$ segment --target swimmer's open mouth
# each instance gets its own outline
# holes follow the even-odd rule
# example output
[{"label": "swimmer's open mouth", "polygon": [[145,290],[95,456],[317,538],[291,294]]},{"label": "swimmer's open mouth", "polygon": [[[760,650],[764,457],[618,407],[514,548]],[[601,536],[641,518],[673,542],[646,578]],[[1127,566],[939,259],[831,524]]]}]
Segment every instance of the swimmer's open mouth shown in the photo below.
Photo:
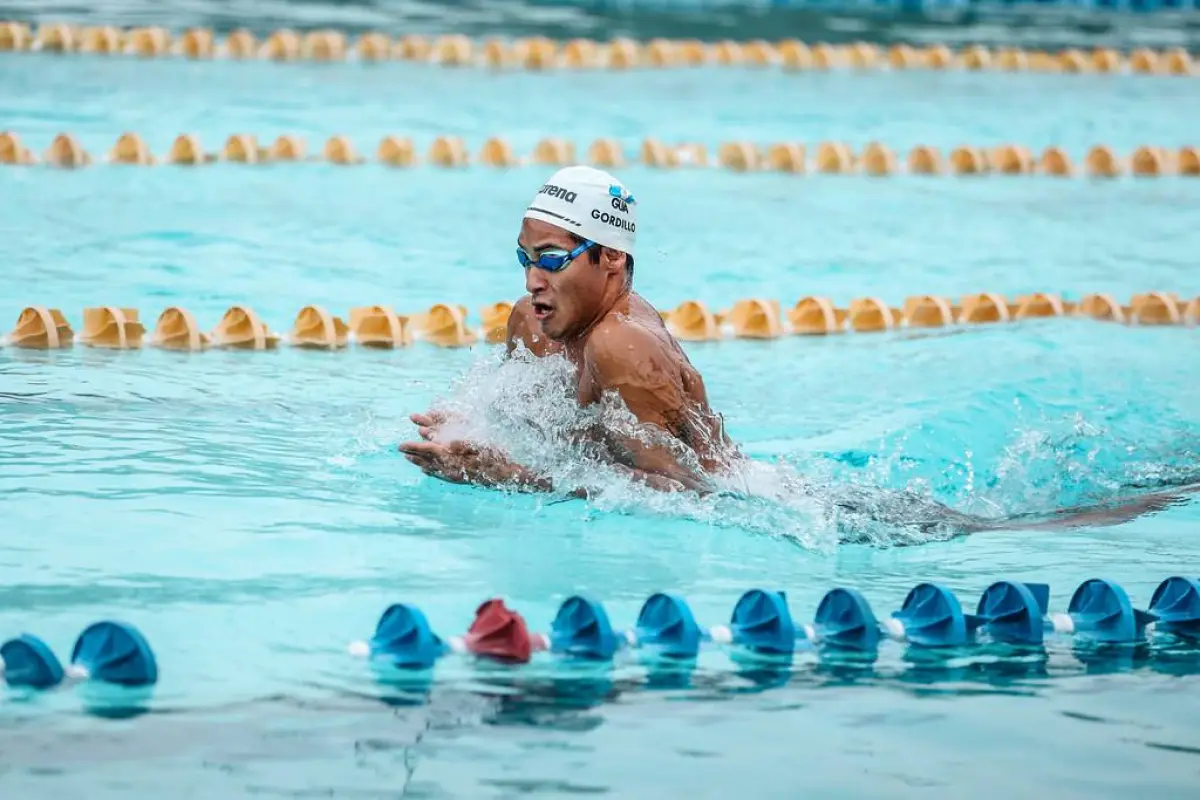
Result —
[{"label": "swimmer's open mouth", "polygon": [[543,320],[553,313],[553,306],[544,302],[538,301],[533,301],[532,304],[534,315],[538,320]]}]

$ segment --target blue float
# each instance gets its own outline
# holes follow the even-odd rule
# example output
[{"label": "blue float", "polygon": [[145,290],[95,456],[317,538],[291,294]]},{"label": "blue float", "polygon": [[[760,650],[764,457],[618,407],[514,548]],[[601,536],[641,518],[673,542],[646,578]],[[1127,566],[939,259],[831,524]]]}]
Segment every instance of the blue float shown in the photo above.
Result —
[{"label": "blue float", "polygon": [[1129,643],[1144,638],[1146,626],[1155,620],[1154,614],[1134,609],[1128,595],[1122,587],[1111,581],[1095,578],[1086,581],[1077,588],[1070,601],[1067,613],[1072,622],[1073,632],[1099,642],[1110,643]]},{"label": "blue float", "polygon": [[40,639],[30,634],[23,634],[0,645],[0,672],[8,685],[15,687],[27,687],[35,689],[45,689],[54,687],[64,680],[64,670],[59,660],[48,645]]},{"label": "blue float", "polygon": [[826,593],[819,604],[814,618],[812,638],[828,647],[858,651],[873,651],[877,648],[880,637],[880,626],[866,599],[856,589],[836,588]]},{"label": "blue float", "polygon": [[1175,576],[1165,580],[1155,589],[1148,610],[1157,617],[1156,625],[1159,630],[1187,637],[1200,637],[1200,583],[1197,579]]},{"label": "blue float", "polygon": [[996,641],[1009,644],[1042,645],[1047,628],[1053,629],[1053,623],[1045,618],[1048,612],[1049,588],[1048,584],[1035,584],[1010,581],[999,581],[988,587],[981,596],[975,613],[983,622],[983,629]]},{"label": "blue float", "polygon": [[754,589],[744,593],[735,606],[730,623],[733,643],[756,652],[779,655],[792,653],[795,649],[798,632],[791,615],[784,592]]},{"label": "blue float", "polygon": [[368,643],[368,652],[372,658],[387,661],[397,667],[411,669],[429,668],[449,649],[444,641],[432,631],[423,612],[412,606],[398,603],[388,607],[380,617],[373,636]]},{"label": "blue float", "polygon": [[553,621],[549,638],[552,652],[590,659],[608,660],[612,658],[619,646],[617,635],[602,604],[592,599],[574,595],[561,605]]},{"label": "blue float", "polygon": [[37,689],[49,689],[68,682],[93,681],[127,687],[144,687],[154,685],[159,678],[155,655],[143,635],[134,627],[121,622],[103,621],[89,625],[74,642],[69,666],[64,668],[49,646],[35,635],[23,634],[0,645],[0,672],[9,686]]},{"label": "blue float", "polygon": [[157,682],[158,674],[156,659],[148,643],[139,631],[129,625],[107,621],[93,624],[84,630],[76,641],[72,653],[71,662],[79,679],[91,679],[128,687],[139,687],[152,685]]},{"label": "blue float", "polygon": [[923,583],[913,588],[906,597],[901,610],[893,613],[889,629],[895,637],[919,646],[930,647],[958,647],[970,642],[980,624],[978,616],[965,614],[957,597],[948,589],[937,584]]},{"label": "blue float", "polygon": [[634,640],[649,648],[653,648],[666,657],[679,658],[691,658],[697,655],[704,635],[699,627],[689,606],[680,596],[657,592],[645,602],[638,616],[634,631]]}]

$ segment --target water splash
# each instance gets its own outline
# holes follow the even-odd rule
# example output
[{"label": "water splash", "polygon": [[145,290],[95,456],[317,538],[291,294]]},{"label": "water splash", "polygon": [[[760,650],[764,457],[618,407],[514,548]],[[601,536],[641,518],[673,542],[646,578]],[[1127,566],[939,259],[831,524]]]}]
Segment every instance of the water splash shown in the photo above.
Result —
[{"label": "water splash", "polygon": [[588,502],[598,511],[643,515],[662,515],[786,538],[807,549],[830,551],[841,541],[860,541],[881,544],[911,543],[952,536],[959,532],[959,517],[910,489],[899,491],[833,484],[820,478],[819,469],[806,474],[784,459],[772,462],[738,458],[728,472],[713,478],[711,494],[662,493],[631,479],[623,468],[612,463],[598,429],[671,448],[681,463],[699,473],[699,459],[691,449],[657,429],[641,425],[616,396],[584,409],[576,402],[576,369],[562,356],[536,358],[520,349],[506,360],[498,351],[475,361],[432,406],[448,417],[435,436],[440,441],[464,440],[497,449],[566,490],[581,488],[588,490]]},{"label": "water splash", "polygon": [[[1199,481],[1194,449],[1181,457],[1176,434],[1174,448],[1155,452],[1120,436],[1101,420],[1089,420],[1076,409],[1056,415],[1032,401],[992,398],[950,426],[927,421],[918,428],[895,431],[869,451],[837,454],[799,452],[773,461],[743,458],[714,480],[711,494],[663,493],[639,484],[613,462],[596,430],[607,430],[673,448],[681,463],[699,469],[696,453],[661,431],[641,425],[615,396],[584,409],[577,404],[575,368],[562,356],[537,358],[520,348],[508,359],[499,347],[473,363],[432,406],[449,417],[436,436],[441,441],[460,439],[495,448],[566,490],[585,488],[592,508],[605,513],[665,516],[785,538],[804,548],[827,553],[846,541],[887,547],[948,539],[1008,519],[1050,515],[1059,508],[1105,499],[1125,491]],[[987,435],[981,429],[977,414],[988,417]],[[1127,457],[1135,450],[1148,456],[1139,462]],[[954,426],[964,431],[956,440]]]}]

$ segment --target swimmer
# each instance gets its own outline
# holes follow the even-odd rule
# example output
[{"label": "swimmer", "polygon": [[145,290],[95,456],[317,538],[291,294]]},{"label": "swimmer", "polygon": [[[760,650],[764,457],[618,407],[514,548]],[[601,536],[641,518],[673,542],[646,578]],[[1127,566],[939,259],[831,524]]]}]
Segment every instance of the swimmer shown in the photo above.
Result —
[{"label": "swimmer", "polygon": [[[507,325],[507,355],[520,348],[540,357],[562,354],[575,368],[577,402],[586,408],[615,393],[640,424],[640,435],[604,429],[589,434],[608,455],[613,467],[657,490],[711,493],[743,456],[726,434],[722,418],[709,405],[704,382],[651,304],[633,291],[636,229],[636,200],[619,180],[603,171],[583,165],[560,169],[540,188],[525,212],[517,241],[517,259],[524,271],[527,294],[516,302]],[[906,491],[818,486],[798,477],[789,491],[817,500],[831,513],[921,529],[966,534],[984,531],[1112,525],[1169,507],[1200,490],[1199,485],[1036,515],[1026,514],[996,519],[970,515]],[[524,491],[560,492],[584,498],[587,493],[575,487],[559,487],[495,449],[462,440],[442,441],[438,434],[447,421],[445,414],[435,410],[411,415],[421,440],[401,444],[399,449],[426,474],[448,481]]]},{"label": "swimmer", "polygon": [[[636,230],[636,199],[616,177],[590,166],[573,166],[559,170],[540,188],[525,212],[517,243],[517,260],[524,270],[527,294],[516,301],[507,326],[507,353],[521,345],[537,357],[560,353],[576,367],[578,403],[583,407],[599,402],[606,393],[615,393],[641,425],[667,436],[621,434],[610,430],[594,432],[617,468],[656,489],[709,491],[712,477],[739,455],[724,432],[723,420],[710,408],[704,382],[651,304],[633,291]],[[411,415],[423,440],[400,445],[407,458],[428,474],[448,481],[540,491],[560,489],[499,452],[463,441],[440,442],[435,435],[445,416],[433,412]]]}]

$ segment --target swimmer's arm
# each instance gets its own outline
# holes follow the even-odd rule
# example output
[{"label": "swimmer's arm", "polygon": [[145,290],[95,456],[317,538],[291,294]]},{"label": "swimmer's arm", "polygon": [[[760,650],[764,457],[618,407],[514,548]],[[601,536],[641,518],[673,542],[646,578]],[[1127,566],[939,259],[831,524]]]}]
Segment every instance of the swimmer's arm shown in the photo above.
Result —
[{"label": "swimmer's arm", "polygon": [[[518,491],[537,493],[552,493],[556,490],[552,479],[537,475],[524,466],[508,461],[503,467],[505,478],[490,485],[513,488]],[[680,482],[664,476],[617,464],[613,466],[630,480],[637,482],[659,491],[682,491],[687,488]],[[564,492],[568,496],[581,499],[587,499],[588,491],[578,487]]]},{"label": "swimmer's arm", "polygon": [[[677,370],[657,338],[638,326],[620,325],[596,332],[589,340],[585,352],[585,363],[598,394],[616,391],[640,424],[658,427],[664,434],[672,429],[670,419],[682,411],[687,400],[675,377]],[[703,493],[712,490],[703,475],[698,475],[680,463],[673,452],[665,446],[634,437],[616,435],[620,444],[629,454],[633,476],[653,487],[669,490],[689,489]]]},{"label": "swimmer's arm", "polygon": [[[505,488],[525,492],[554,492],[556,488],[550,478],[538,475],[528,468],[507,458],[504,454],[489,448],[481,448],[464,441],[445,443],[428,440],[402,443],[399,448],[409,460],[430,476],[454,483],[468,483],[493,488]],[[629,478],[661,491],[679,491],[685,489],[683,485],[666,477],[618,465],[619,470],[626,473]],[[570,497],[587,498],[587,490],[578,487],[564,492]]]},{"label": "swimmer's arm", "polygon": [[[554,483],[550,478],[536,475],[526,468],[513,462],[508,462],[504,467],[506,478],[493,486],[506,486],[524,492],[542,492],[551,493],[555,491]],[[662,492],[683,491],[689,488],[678,481],[662,475],[647,472],[615,463],[614,468],[630,480]],[[587,499],[588,491],[578,487],[565,492],[568,496],[581,499]]]}]

